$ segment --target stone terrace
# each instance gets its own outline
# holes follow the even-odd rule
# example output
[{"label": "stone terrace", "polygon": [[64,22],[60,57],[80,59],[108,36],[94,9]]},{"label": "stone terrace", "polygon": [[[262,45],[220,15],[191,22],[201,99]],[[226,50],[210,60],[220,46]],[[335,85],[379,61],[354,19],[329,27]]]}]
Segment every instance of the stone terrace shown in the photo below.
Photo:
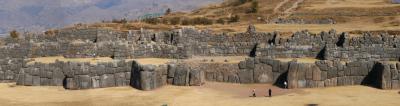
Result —
[{"label": "stone terrace", "polygon": [[67,89],[84,89],[123,86],[131,86],[138,89],[151,90],[169,84],[181,86],[198,86],[210,81],[247,84],[252,83],[271,83],[281,87],[284,81],[289,82],[289,88],[307,88],[352,85],[366,85],[384,89],[400,89],[400,61],[400,37],[384,33],[377,35],[366,33],[359,36],[350,36],[346,33],[339,33],[334,30],[317,34],[310,33],[306,30],[297,32],[290,37],[283,37],[277,32],[256,32],[255,26],[250,25],[247,32],[232,34],[213,34],[208,30],[199,31],[192,28],[185,28],[171,31],[157,32],[149,30],[133,30],[125,32],[105,29],[65,29],[53,34],[31,34],[27,33],[20,39],[8,38],[3,38],[0,48],[0,82],[15,82],[19,85],[34,86],[63,86]]}]

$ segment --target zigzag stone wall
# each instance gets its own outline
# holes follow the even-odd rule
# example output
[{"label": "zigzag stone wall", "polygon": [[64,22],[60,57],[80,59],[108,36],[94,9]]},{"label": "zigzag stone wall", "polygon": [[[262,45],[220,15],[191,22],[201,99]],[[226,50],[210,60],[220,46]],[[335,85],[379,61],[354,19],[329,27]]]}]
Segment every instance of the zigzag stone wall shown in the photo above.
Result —
[{"label": "zigzag stone wall", "polygon": [[67,62],[57,61],[54,63],[46,64],[37,62],[23,67],[18,73],[9,73],[10,71],[5,72],[3,81],[11,80],[15,77],[17,85],[32,86],[63,86],[64,88],[73,90],[80,89],[87,89],[100,88],[124,86],[131,86],[143,90],[150,90],[158,88],[168,84],[183,86],[198,86],[204,84],[204,72],[199,70],[192,69],[184,64],[180,64],[142,65],[135,61],[130,61],[118,60],[120,61],[106,62],[95,64],[76,62]]}]

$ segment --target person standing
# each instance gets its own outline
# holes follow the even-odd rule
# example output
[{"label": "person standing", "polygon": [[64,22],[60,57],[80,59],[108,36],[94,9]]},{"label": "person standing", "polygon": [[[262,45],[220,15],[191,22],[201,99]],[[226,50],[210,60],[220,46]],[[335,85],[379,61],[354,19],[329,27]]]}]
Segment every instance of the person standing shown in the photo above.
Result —
[{"label": "person standing", "polygon": [[256,97],[256,89],[254,87],[252,91],[252,96],[255,97]]},{"label": "person standing", "polygon": [[288,84],[286,80],[284,83],[284,88],[287,89],[288,89]]},{"label": "person standing", "polygon": [[270,88],[268,91],[269,97],[272,97],[272,90]]}]

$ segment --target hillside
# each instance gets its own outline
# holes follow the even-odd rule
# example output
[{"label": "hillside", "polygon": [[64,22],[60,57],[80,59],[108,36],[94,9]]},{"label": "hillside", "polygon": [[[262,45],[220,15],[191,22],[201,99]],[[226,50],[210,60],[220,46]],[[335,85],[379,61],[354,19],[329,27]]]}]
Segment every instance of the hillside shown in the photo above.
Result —
[{"label": "hillside", "polygon": [[[238,4],[236,0],[226,0],[222,3],[208,6],[189,12],[175,12],[162,17],[158,17],[140,21],[133,21],[126,23],[118,23],[106,22],[87,25],[82,25],[86,27],[92,27],[109,28],[121,30],[127,30],[145,28],[159,30],[165,30],[177,28],[184,26],[194,26],[200,29],[211,29],[216,32],[244,32],[249,24],[254,24],[258,31],[278,31],[291,33],[297,31],[306,29],[312,32],[317,33],[321,31],[327,31],[331,29],[334,29],[345,32],[358,33],[366,31],[373,31],[377,32],[388,31],[393,32],[397,34],[400,29],[400,4],[395,3],[390,0],[306,0],[258,0],[257,11],[253,13],[252,9],[255,3],[250,1]],[[232,21],[235,17],[239,17],[236,20]]]},{"label": "hillside", "polygon": [[174,11],[189,11],[208,4],[218,2],[221,0],[0,0],[0,34],[5,33],[11,30],[16,29],[20,31],[41,31],[52,28],[59,28],[67,25],[79,23],[84,23],[99,22],[103,20],[108,20],[124,18],[135,19],[139,16],[150,13],[163,13],[167,8],[171,8]]}]

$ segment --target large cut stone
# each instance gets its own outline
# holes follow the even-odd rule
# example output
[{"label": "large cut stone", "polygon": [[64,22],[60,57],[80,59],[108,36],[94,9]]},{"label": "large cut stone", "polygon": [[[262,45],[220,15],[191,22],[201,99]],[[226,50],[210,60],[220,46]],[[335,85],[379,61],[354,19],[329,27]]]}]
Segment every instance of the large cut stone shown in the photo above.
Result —
[{"label": "large cut stone", "polygon": [[186,83],[188,79],[189,71],[190,71],[188,67],[186,66],[179,66],[175,72],[173,83],[173,85],[184,86],[188,84]]},{"label": "large cut stone", "polygon": [[204,72],[199,70],[191,70],[190,73],[190,86],[199,86],[203,84],[204,82]]},{"label": "large cut stone", "polygon": [[270,65],[266,64],[256,64],[254,71],[254,82],[257,83],[271,83],[273,80],[273,76],[272,67]]},{"label": "large cut stone", "polygon": [[298,79],[297,75],[298,67],[298,63],[296,62],[290,62],[288,74],[287,78],[288,84],[288,88],[292,89],[297,88],[298,88]]},{"label": "large cut stone", "polygon": [[253,80],[253,69],[241,69],[239,72],[238,76],[239,76],[240,83],[244,83],[247,84],[255,82]]}]

